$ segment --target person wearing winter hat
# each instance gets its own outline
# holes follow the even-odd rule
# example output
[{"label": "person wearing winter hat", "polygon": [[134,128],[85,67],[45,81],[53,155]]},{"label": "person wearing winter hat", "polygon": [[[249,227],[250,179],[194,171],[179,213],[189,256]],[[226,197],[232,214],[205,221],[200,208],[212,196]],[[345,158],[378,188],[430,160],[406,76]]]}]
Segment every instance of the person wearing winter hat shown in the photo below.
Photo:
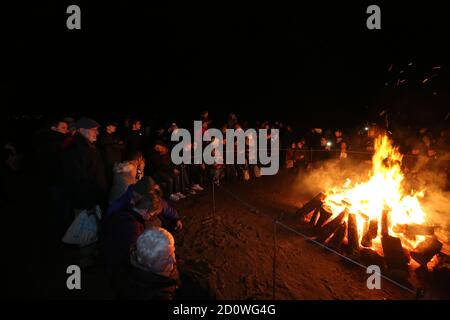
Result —
[{"label": "person wearing winter hat", "polygon": [[82,117],[77,121],[76,126],[80,135],[82,136],[91,143],[97,142],[98,130],[100,126],[96,121],[90,118]]},{"label": "person wearing winter hat", "polygon": [[108,186],[111,187],[113,180],[113,171],[115,164],[123,162],[123,153],[125,146],[123,142],[120,138],[116,133],[117,125],[114,121],[106,121],[105,124],[105,130],[100,134],[98,142],[99,147],[102,153],[103,158],[105,163],[106,175],[108,182]]},{"label": "person wearing winter hat", "polygon": [[71,117],[66,117],[63,119],[68,125],[68,135],[71,137],[76,133],[77,129],[75,119]]},{"label": "person wearing winter hat", "polygon": [[129,186],[135,184],[142,179],[144,171],[145,165],[145,159],[143,156],[142,152],[136,151],[137,152],[132,152],[126,155],[124,161],[119,163],[115,163],[115,164],[112,170],[113,175],[112,184],[109,196],[109,203],[110,205],[117,200],[123,195],[125,194]]},{"label": "person wearing winter hat", "polygon": [[135,184],[129,185],[125,193],[118,199],[110,204],[106,217],[114,215],[138,203],[143,197],[151,198],[155,207],[159,206],[163,207],[161,211],[149,213],[142,213],[145,220],[145,226],[162,226],[171,231],[181,231],[183,227],[178,211],[167,201],[161,197],[162,192],[158,184],[149,176],[145,176]]},{"label": "person wearing winter hat", "polygon": [[90,210],[97,205],[106,206],[107,194],[107,185],[104,162],[100,152],[95,143],[97,139],[99,125],[95,120],[83,117],[77,121],[77,125],[78,131],[63,157],[63,181],[70,203],[74,209],[82,209]]},{"label": "person wearing winter hat", "polygon": [[[68,210],[71,214],[73,219],[80,213],[84,211],[91,212],[98,207],[102,208],[106,207],[108,189],[105,168],[102,156],[96,145],[99,125],[95,120],[83,117],[77,121],[76,125],[78,130],[69,146],[63,155],[62,170],[62,183],[65,196],[70,207]],[[84,247],[80,249],[80,264],[86,266],[95,263],[96,247],[95,243],[88,247]]]},{"label": "person wearing winter hat", "polygon": [[124,277],[127,273],[130,266],[129,261],[129,256],[130,248],[135,244],[137,239],[145,230],[147,223],[159,215],[163,209],[161,199],[154,190],[155,183],[151,177],[143,177],[134,187],[133,198],[120,209],[106,216],[103,227],[103,234],[102,245],[104,261],[107,271],[111,279],[114,290],[118,293],[121,289]]}]

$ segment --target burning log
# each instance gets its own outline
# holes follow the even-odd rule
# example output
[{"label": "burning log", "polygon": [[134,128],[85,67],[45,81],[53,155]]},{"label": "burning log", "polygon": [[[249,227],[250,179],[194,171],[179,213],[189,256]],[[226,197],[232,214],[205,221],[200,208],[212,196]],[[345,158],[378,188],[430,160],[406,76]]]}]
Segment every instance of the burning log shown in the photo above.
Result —
[{"label": "burning log", "polygon": [[325,194],[321,192],[321,193],[318,194],[312,199],[304,205],[296,212],[302,219],[313,210],[322,206],[322,203],[325,198]]},{"label": "burning log", "polygon": [[319,242],[324,242],[338,229],[348,213],[348,209],[346,207],[339,215],[325,225],[323,227],[320,231],[316,239]]},{"label": "burning log", "polygon": [[408,256],[405,253],[402,246],[400,238],[393,237],[388,235],[383,235],[381,239],[384,257],[388,269],[393,270],[407,270],[407,267],[409,260]]},{"label": "burning log", "polygon": [[366,215],[366,214],[359,212],[358,213],[366,222],[369,221],[369,216]]},{"label": "burning log", "polygon": [[381,268],[384,264],[384,260],[382,256],[380,255],[375,251],[371,249],[366,248],[362,248],[360,252],[361,261],[367,265],[376,265],[380,267]]},{"label": "burning log", "polygon": [[359,253],[359,239],[357,225],[356,219],[356,215],[354,214],[349,214],[348,217],[348,232],[347,236],[348,242],[348,251],[350,255],[358,255]]},{"label": "burning log", "polygon": [[389,234],[389,210],[385,209],[384,209],[382,213],[381,222],[381,235],[384,236],[388,236]]},{"label": "burning log", "polygon": [[372,220],[369,222],[369,226],[366,233],[363,236],[361,243],[361,246],[370,248],[372,245],[372,240],[373,240],[377,237],[378,231],[378,221],[376,220]]},{"label": "burning log", "polygon": [[320,209],[321,208],[316,208],[309,222],[309,224],[312,228],[313,227],[315,226],[319,215]]},{"label": "burning log", "polygon": [[410,253],[412,258],[420,264],[420,265],[425,267],[430,260],[437,254],[441,251],[443,245],[438,240],[436,237],[431,237],[420,243],[416,249],[412,252]]},{"label": "burning log", "polygon": [[330,248],[337,250],[339,250],[345,237],[345,236],[347,229],[347,223],[344,221],[337,230],[327,243]]},{"label": "burning log", "polygon": [[434,276],[436,282],[442,286],[444,290],[448,291],[449,289],[448,283],[450,283],[450,256],[449,256],[442,253],[438,256],[438,261],[437,265],[433,268],[434,273],[433,274],[433,278]]},{"label": "burning log", "polygon": [[322,206],[320,209],[320,215],[318,220],[316,224],[316,227],[319,228],[323,226],[332,216],[333,215],[331,210],[330,208],[326,206]]},{"label": "burning log", "polygon": [[350,207],[351,207],[351,203],[345,200],[342,200],[341,202],[342,204],[347,206]]}]

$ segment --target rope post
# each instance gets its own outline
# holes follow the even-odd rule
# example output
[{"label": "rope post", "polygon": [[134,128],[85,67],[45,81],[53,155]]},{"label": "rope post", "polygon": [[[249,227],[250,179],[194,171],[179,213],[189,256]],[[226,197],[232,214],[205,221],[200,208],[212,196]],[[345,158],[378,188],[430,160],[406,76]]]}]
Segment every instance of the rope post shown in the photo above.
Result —
[{"label": "rope post", "polygon": [[215,202],[215,184],[213,180],[212,183],[212,192],[213,208],[213,218],[215,218],[216,209]]},{"label": "rope post", "polygon": [[283,217],[283,213],[282,213],[274,220],[273,221],[273,273],[273,277],[272,282],[273,280],[272,287],[272,299],[275,300],[276,298],[276,277],[277,257],[277,225],[282,218]]},{"label": "rope post", "polygon": [[[213,224],[213,233],[214,245],[216,242],[216,231],[217,225],[216,216],[216,212],[215,193],[215,184],[213,179],[212,181],[212,192],[213,210],[213,214],[212,218]],[[218,264],[217,263],[217,248],[214,248],[214,265]]]},{"label": "rope post", "polygon": [[276,261],[277,255],[276,257],[277,247],[277,220],[274,220],[273,223],[273,270],[272,289],[272,299],[275,300],[276,298]]}]

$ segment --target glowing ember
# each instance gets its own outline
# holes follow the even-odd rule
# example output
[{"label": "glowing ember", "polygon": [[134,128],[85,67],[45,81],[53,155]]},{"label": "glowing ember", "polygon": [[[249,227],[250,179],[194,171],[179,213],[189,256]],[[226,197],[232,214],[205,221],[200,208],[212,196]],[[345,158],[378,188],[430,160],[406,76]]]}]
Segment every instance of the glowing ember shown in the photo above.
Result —
[{"label": "glowing ember", "polygon": [[426,214],[419,201],[424,195],[424,191],[407,193],[404,187],[404,176],[401,169],[402,156],[397,147],[393,146],[387,136],[381,136],[375,140],[375,153],[372,159],[372,168],[369,173],[367,182],[359,183],[353,183],[348,179],[342,187],[336,187],[326,192],[325,205],[331,208],[334,217],[348,207],[349,212],[357,214],[357,223],[360,242],[371,221],[378,221],[378,231],[377,236],[372,243],[372,249],[381,252],[381,237],[382,215],[385,209],[388,213],[388,229],[390,235],[401,238],[403,247],[409,250],[416,248],[418,244],[424,240],[426,236],[407,236],[401,226],[408,225],[426,225]]}]

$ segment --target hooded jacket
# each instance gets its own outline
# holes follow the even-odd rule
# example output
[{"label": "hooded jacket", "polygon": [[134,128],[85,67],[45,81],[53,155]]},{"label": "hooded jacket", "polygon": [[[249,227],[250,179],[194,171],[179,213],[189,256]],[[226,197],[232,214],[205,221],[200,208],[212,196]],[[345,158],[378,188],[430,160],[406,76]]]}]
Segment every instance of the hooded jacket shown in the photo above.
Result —
[{"label": "hooded jacket", "polygon": [[[107,213],[107,217],[121,211],[125,208],[129,207],[132,201],[133,197],[134,185],[130,185],[125,193],[118,199],[112,203],[109,207]],[[179,215],[177,210],[165,200],[161,199],[163,210],[160,216],[166,221],[175,221],[179,219]]]},{"label": "hooded jacket", "polygon": [[102,252],[104,259],[106,270],[112,274],[122,272],[130,267],[129,261],[130,249],[136,242],[138,238],[145,230],[145,220],[128,205],[120,210],[111,215],[108,216],[104,219],[102,227]]},{"label": "hooded jacket", "polygon": [[170,300],[174,299],[175,294],[180,284],[179,275],[176,265],[169,276],[164,276],[145,270],[141,267],[138,264],[131,254],[131,264],[132,266],[128,275],[126,284],[121,298],[125,299],[142,300]]},{"label": "hooded jacket", "polygon": [[127,161],[122,163],[115,163],[113,170],[113,184],[110,192],[109,199],[109,204],[111,204],[117,200],[123,195],[125,194],[129,186],[137,182],[137,164],[133,162]]}]

